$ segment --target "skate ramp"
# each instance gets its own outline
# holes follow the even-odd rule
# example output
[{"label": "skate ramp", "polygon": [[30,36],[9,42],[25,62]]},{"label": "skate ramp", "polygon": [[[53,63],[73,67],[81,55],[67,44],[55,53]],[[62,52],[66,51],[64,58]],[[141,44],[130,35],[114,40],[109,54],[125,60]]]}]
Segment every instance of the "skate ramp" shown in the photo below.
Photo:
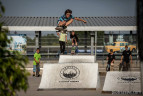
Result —
[{"label": "skate ramp", "polygon": [[98,63],[90,64],[92,63],[75,63],[59,64],[49,64],[45,63],[43,66],[43,72],[40,85],[38,90],[43,90],[58,89],[62,89],[66,90],[69,89],[92,89],[97,90],[95,89],[99,87],[98,81],[99,79],[98,72]]},{"label": "skate ramp", "polygon": [[60,55],[59,62],[60,63],[94,63],[94,56],[90,55]]},{"label": "skate ramp", "polygon": [[107,72],[104,84],[103,91],[101,92],[105,93],[122,94],[127,94],[127,92],[131,93],[132,92],[141,92],[141,89],[140,84],[141,86],[140,79],[140,72],[125,72],[114,71],[110,72]]}]

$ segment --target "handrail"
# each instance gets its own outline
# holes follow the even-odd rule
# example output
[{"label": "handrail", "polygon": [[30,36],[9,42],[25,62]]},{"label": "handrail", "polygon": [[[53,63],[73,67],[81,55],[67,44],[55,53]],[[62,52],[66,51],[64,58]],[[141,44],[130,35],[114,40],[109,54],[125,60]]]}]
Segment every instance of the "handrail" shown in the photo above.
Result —
[{"label": "handrail", "polygon": [[[43,56],[54,55],[60,55],[57,53],[41,53],[41,57],[43,54]],[[96,53],[98,57],[99,56],[104,56],[102,55],[106,56],[110,53]],[[78,53],[78,55],[90,55],[90,53]],[[115,56],[121,56],[123,54],[121,53],[114,53]],[[132,56],[137,56],[139,54],[135,53],[132,53]],[[33,54],[24,54],[23,55],[27,56],[25,55],[30,56],[35,55]],[[70,53],[67,54],[70,55]]]}]

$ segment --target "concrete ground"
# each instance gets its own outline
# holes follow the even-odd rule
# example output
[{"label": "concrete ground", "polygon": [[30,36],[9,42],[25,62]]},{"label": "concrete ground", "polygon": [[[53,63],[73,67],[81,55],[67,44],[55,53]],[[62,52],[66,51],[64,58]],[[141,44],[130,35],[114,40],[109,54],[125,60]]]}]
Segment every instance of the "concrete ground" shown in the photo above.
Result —
[{"label": "concrete ground", "polygon": [[[102,61],[98,61],[99,65],[100,77],[100,85],[101,85],[99,89],[95,90],[51,90],[41,91],[37,91],[38,88],[41,80],[41,77],[33,77],[32,74],[32,69],[33,65],[31,60],[26,67],[27,69],[31,74],[32,75],[28,77],[29,87],[26,93],[22,91],[18,92],[18,96],[137,96],[135,95],[123,95],[119,94],[121,95],[117,94],[106,94],[104,93],[103,95],[102,91],[104,83],[106,72],[105,70],[106,66],[106,62],[104,65]],[[133,69],[130,71],[139,71],[140,69],[140,67],[139,63],[138,63],[135,61],[133,61],[133,63],[131,67]],[[42,61],[41,63],[41,68],[43,67],[42,65],[45,63],[58,63],[58,60],[54,61],[56,60],[52,61],[54,60],[50,61]],[[115,70],[118,70],[118,67],[119,61],[116,61],[115,66],[116,64]],[[41,73],[42,75],[42,71],[41,69]]]},{"label": "concrete ground", "polygon": [[18,96],[138,96],[136,95],[123,95],[119,94],[121,95],[113,94],[103,94],[102,91],[103,86],[105,78],[105,76],[100,76],[100,83],[101,85],[99,89],[95,90],[51,90],[41,91],[37,91],[38,88],[40,83],[41,77],[36,77],[30,76],[28,77],[29,87],[26,93],[22,91],[18,92]]}]

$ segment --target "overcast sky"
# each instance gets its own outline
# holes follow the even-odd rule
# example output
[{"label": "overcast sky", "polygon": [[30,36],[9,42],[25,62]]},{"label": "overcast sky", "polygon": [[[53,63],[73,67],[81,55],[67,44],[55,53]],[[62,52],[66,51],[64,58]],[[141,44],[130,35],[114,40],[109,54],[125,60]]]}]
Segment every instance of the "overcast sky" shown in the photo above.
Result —
[{"label": "overcast sky", "polygon": [[59,16],[63,15],[64,11],[69,8],[70,9],[73,11],[73,15],[76,16],[135,16],[136,14],[136,0],[2,0],[3,4],[4,5],[6,9],[5,16]]},{"label": "overcast sky", "polygon": [[[6,9],[5,16],[54,16],[58,17],[64,14],[64,12],[66,9],[70,9],[73,11],[73,15],[76,16],[136,16],[136,0],[2,0],[2,2]],[[35,32],[19,32],[19,34],[28,34],[26,35],[34,39],[34,36]],[[42,35],[47,35],[47,32],[43,32]],[[54,33],[55,35],[56,33],[56,32]],[[48,33],[50,34],[50,32]],[[51,32],[52,33],[54,32]]]}]

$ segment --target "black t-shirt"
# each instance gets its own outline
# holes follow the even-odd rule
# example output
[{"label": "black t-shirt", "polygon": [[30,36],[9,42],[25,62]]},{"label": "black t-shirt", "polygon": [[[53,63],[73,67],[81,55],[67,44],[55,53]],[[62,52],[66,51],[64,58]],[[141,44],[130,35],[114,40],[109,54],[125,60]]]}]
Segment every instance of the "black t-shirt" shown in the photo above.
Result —
[{"label": "black t-shirt", "polygon": [[129,62],[129,58],[131,54],[131,51],[129,49],[128,51],[124,50],[122,54],[123,58],[124,56],[123,60],[127,62]]},{"label": "black t-shirt", "polygon": [[113,53],[112,56],[109,52],[108,57],[108,63],[110,64],[113,59],[115,59],[115,55]]},{"label": "black t-shirt", "polygon": [[73,34],[70,34],[70,38],[74,40],[75,40],[75,38],[78,43],[78,38],[76,34],[72,35]]}]

